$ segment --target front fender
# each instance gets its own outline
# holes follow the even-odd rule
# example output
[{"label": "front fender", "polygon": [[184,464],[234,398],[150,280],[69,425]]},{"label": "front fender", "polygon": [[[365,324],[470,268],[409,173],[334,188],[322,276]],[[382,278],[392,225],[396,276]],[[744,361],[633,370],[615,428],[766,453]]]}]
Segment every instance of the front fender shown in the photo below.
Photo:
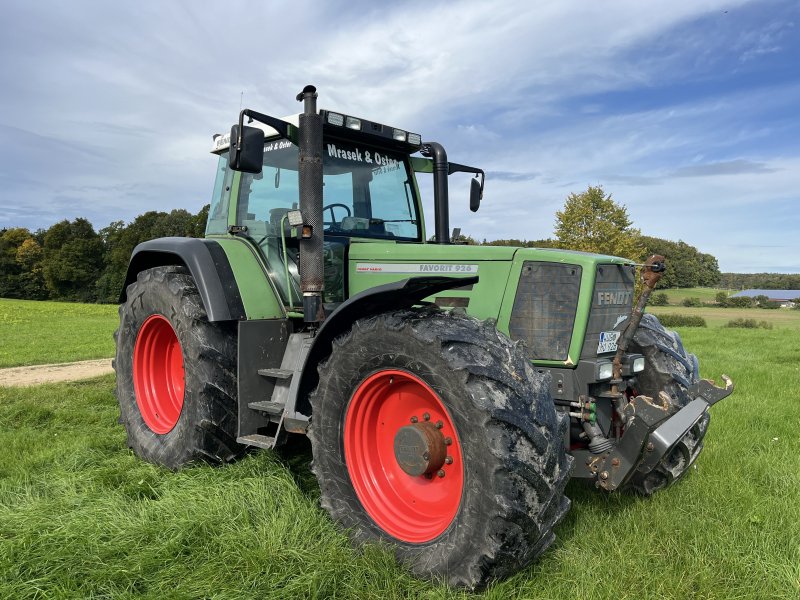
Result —
[{"label": "front fender", "polygon": [[428,277],[414,277],[370,288],[352,296],[327,317],[314,339],[305,361],[299,387],[298,410],[304,414],[310,414],[311,409],[307,397],[317,384],[317,364],[331,353],[333,340],[350,329],[356,320],[376,314],[406,308],[418,304],[425,298],[448,289],[477,283],[480,277],[457,277],[432,276]]}]

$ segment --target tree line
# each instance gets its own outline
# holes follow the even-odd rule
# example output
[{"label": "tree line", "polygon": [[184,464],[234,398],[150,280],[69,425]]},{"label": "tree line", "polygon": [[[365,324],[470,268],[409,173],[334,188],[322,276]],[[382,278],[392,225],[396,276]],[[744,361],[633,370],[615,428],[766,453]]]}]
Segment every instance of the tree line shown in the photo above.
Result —
[{"label": "tree line", "polygon": [[158,237],[175,236],[203,237],[208,210],[207,204],[196,215],[182,209],[166,212],[150,211],[139,216],[127,225],[122,221],[116,221],[96,232],[88,219],[63,220],[48,228],[32,232],[25,228],[9,228],[0,230],[0,297],[9,298],[43,300],[47,299],[88,302],[116,303],[123,284],[128,263],[134,247],[141,242]]},{"label": "tree line", "polygon": [[[139,216],[127,225],[122,221],[116,221],[98,231],[84,218],[59,222],[45,230],[30,231],[24,228],[0,229],[0,298],[45,299],[116,303],[132,251],[137,244],[150,239],[168,236],[203,237],[209,208],[207,204],[197,215],[182,209],[166,212],[150,211]],[[557,212],[553,239],[536,240],[504,239],[478,242],[468,235],[460,235],[456,242],[476,245],[561,248],[613,255],[644,261],[652,253],[666,256],[668,267],[660,287],[689,287],[722,285],[729,288],[741,287],[732,283],[733,278],[758,276],[720,274],[717,259],[682,241],[677,242],[644,235],[634,227],[624,205],[620,205],[601,186],[590,186],[585,192],[569,194],[562,210]],[[785,287],[800,288],[800,274],[784,280]],[[768,287],[766,277],[753,287]]]}]

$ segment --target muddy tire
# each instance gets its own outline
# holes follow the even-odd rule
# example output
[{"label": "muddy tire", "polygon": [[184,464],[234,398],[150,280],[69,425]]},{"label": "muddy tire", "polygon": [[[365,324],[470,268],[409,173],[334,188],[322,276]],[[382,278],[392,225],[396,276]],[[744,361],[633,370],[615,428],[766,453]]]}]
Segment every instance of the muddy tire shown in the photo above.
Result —
[{"label": "muddy tire", "polygon": [[[677,411],[691,401],[686,392],[689,386],[699,380],[699,367],[697,357],[686,351],[677,332],[666,330],[656,317],[650,314],[644,314],[629,351],[644,354],[646,362],[645,370],[637,377],[636,392],[656,398],[660,390],[667,391],[671,404]],[[648,496],[675,483],[688,472],[702,450],[703,442],[711,417],[707,412],[698,422],[678,443],[674,449],[647,475],[635,475],[627,484],[628,489],[641,495]]]},{"label": "muddy tire", "polygon": [[174,469],[196,461],[219,463],[229,462],[240,456],[245,448],[236,443],[237,416],[236,391],[236,331],[234,323],[209,323],[194,281],[183,267],[167,266],[143,270],[127,290],[127,301],[119,307],[120,326],[115,335],[117,346],[114,364],[117,377],[116,395],[120,406],[120,421],[126,428],[129,448],[145,460]]},{"label": "muddy tire", "polygon": [[427,309],[399,311],[361,319],[348,332],[334,341],[332,355],[319,367],[319,385],[312,395],[313,415],[309,433],[313,451],[312,468],[320,483],[322,507],[359,542],[386,541],[393,546],[399,559],[416,574],[473,589],[513,573],[534,561],[554,540],[553,530],[571,505],[562,492],[570,476],[572,460],[562,448],[568,422],[555,412],[546,377],[532,368],[521,346],[498,332],[492,322],[480,322],[465,315]]}]

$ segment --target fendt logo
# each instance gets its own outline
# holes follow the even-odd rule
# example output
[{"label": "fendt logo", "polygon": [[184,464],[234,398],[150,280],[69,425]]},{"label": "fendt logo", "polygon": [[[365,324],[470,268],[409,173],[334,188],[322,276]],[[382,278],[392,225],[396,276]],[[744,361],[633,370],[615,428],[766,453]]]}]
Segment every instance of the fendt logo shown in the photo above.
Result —
[{"label": "fendt logo", "polygon": [[624,290],[614,290],[610,291],[602,291],[597,293],[597,301],[598,305],[625,305],[631,302],[632,298],[632,292]]}]

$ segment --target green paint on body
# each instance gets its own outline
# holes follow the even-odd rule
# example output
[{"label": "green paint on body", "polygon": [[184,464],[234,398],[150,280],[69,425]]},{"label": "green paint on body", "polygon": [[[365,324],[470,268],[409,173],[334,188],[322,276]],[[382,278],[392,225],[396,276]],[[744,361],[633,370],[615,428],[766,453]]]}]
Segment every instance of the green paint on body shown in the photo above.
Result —
[{"label": "green paint on body", "polygon": [[243,303],[247,319],[265,319],[286,318],[286,313],[273,287],[261,262],[251,245],[241,239],[230,236],[214,236],[213,238],[224,250],[234,274]]},{"label": "green paint on body", "polygon": [[497,319],[497,328],[505,334],[509,334],[509,323],[523,264],[527,261],[551,262],[580,266],[582,270],[581,287],[574,326],[567,359],[563,361],[535,361],[539,365],[573,367],[577,364],[586,331],[591,305],[597,266],[601,264],[630,264],[628,260],[616,257],[553,249],[424,244],[400,244],[381,242],[354,241],[350,246],[348,270],[349,274],[349,296],[379,285],[415,276],[440,275],[460,278],[478,275],[480,281],[469,289],[450,289],[426,299],[442,306],[463,306],[470,315],[480,319]]}]

